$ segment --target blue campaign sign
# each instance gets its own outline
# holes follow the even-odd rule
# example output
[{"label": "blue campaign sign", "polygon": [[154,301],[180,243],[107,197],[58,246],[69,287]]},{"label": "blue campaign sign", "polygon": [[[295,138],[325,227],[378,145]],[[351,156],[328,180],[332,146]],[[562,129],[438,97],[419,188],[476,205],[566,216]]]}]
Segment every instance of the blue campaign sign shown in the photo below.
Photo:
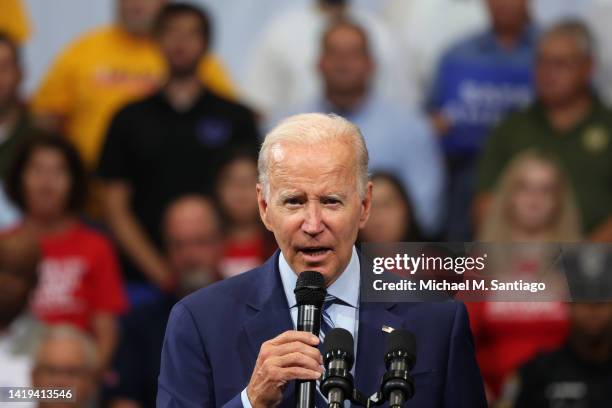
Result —
[{"label": "blue campaign sign", "polygon": [[533,100],[533,49],[529,46],[520,46],[514,50],[502,50],[495,46],[492,39],[485,37],[478,37],[452,49],[442,61],[440,66],[435,90],[432,96],[432,107],[437,110],[443,112],[452,125],[449,132],[442,140],[444,149],[450,153],[473,153],[480,149],[492,127],[511,111],[523,108]]}]

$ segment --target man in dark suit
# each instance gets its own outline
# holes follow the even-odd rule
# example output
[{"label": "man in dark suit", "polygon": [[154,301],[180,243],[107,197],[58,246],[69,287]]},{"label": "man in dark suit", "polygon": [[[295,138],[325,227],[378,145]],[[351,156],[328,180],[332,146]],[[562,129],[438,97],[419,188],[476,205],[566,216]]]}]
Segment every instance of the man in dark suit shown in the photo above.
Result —
[{"label": "man in dark suit", "polygon": [[[294,402],[293,379],[311,380],[320,378],[322,360],[316,335],[296,331],[297,308],[293,292],[298,272],[314,269],[324,275],[328,294],[333,297],[328,308],[324,307],[333,326],[348,329],[356,340],[355,384],[366,396],[376,392],[385,369],[383,356],[385,339],[384,326],[407,329],[415,333],[417,345],[417,362],[412,372],[415,380],[416,394],[409,404],[420,407],[457,407],[476,408],[486,406],[482,382],[476,360],[465,307],[457,302],[388,304],[359,302],[359,258],[354,246],[358,231],[367,221],[370,209],[372,184],[367,179],[368,154],[359,130],[349,122],[335,115],[307,114],[288,118],[269,133],[261,149],[259,160],[260,179],[257,188],[260,215],[267,228],[273,232],[280,250],[261,267],[194,293],[178,303],[171,312],[162,353],[157,402],[157,407],[255,407],[293,406]],[[323,397],[317,393],[317,406],[326,404]]]}]

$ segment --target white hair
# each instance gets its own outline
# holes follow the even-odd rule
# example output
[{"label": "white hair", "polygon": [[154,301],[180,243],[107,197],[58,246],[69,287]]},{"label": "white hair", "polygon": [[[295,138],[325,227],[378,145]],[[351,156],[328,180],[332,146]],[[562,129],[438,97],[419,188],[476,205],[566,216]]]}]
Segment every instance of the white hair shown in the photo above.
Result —
[{"label": "white hair", "polygon": [[270,153],[284,143],[298,143],[306,145],[318,144],[342,138],[348,138],[354,148],[357,167],[357,186],[360,197],[364,197],[369,179],[368,166],[369,156],[364,139],[358,127],[344,118],[335,114],[309,113],[291,116],[283,120],[267,134],[260,150],[258,160],[259,181],[263,190],[264,196],[268,201],[270,192],[269,181]]}]

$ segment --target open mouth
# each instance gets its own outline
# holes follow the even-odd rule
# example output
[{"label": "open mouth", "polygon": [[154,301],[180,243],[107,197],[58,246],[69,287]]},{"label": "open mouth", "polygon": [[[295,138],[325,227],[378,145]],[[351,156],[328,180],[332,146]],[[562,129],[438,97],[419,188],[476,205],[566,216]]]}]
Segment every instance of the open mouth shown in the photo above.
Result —
[{"label": "open mouth", "polygon": [[304,248],[300,248],[299,251],[300,252],[307,257],[321,257],[325,255],[331,251],[331,249],[327,247],[308,247]]}]

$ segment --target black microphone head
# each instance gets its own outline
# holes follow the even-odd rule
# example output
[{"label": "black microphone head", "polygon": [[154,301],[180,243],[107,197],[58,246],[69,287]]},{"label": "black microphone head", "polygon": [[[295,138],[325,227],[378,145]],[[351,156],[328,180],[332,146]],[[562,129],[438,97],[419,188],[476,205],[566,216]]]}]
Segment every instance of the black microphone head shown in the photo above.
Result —
[{"label": "black microphone head", "polygon": [[393,355],[397,356],[401,355],[407,359],[410,369],[412,369],[416,361],[416,340],[413,333],[404,329],[396,329],[387,335],[386,342],[385,361],[388,361]]},{"label": "black microphone head", "polygon": [[335,354],[343,355],[348,365],[348,370],[351,369],[354,362],[354,342],[353,337],[349,331],[341,328],[335,328],[328,331],[325,336],[323,348],[323,354],[326,365]]},{"label": "black microphone head", "polygon": [[297,280],[294,292],[296,296],[297,305],[313,305],[321,307],[324,301],[326,294],[325,282],[322,274],[315,271],[304,271],[299,274]]}]

